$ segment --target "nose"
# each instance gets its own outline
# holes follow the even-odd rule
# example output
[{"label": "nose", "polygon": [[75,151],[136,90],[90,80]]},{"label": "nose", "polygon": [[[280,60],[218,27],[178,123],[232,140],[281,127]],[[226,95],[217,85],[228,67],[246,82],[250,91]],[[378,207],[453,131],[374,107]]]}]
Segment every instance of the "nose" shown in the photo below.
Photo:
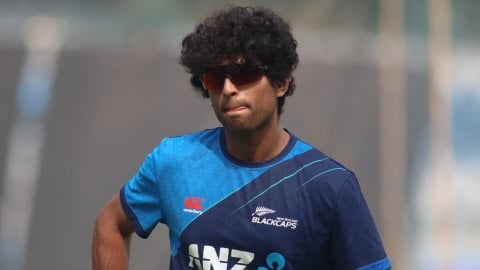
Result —
[{"label": "nose", "polygon": [[230,79],[231,78],[226,77],[224,80],[223,91],[222,89],[223,94],[231,96],[231,95],[235,95],[238,91],[237,87],[235,85]]}]

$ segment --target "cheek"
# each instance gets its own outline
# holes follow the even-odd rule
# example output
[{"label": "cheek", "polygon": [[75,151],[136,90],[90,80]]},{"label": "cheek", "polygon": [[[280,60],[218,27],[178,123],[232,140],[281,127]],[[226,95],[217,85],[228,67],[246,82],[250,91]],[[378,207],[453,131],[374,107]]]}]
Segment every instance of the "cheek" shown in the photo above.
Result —
[{"label": "cheek", "polygon": [[218,107],[219,102],[219,98],[216,96],[212,94],[210,94],[209,97],[210,103],[212,107]]},{"label": "cheek", "polygon": [[219,98],[212,95],[210,95],[210,104],[213,109],[216,115],[217,113],[217,116],[220,110],[220,100]]},{"label": "cheek", "polygon": [[275,92],[273,91],[267,91],[271,89],[263,89],[266,90],[268,90],[264,92],[264,94],[257,97],[257,104],[261,104],[262,107],[267,110],[271,108],[272,107],[276,107],[278,98]]}]

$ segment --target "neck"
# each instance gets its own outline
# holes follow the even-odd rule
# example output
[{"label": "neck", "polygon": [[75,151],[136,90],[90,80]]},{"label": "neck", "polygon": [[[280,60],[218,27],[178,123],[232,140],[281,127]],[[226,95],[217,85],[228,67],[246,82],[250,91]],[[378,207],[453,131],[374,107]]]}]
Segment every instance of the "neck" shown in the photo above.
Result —
[{"label": "neck", "polygon": [[273,158],[281,152],[285,148],[291,136],[286,131],[279,126],[278,125],[275,129],[260,130],[253,132],[238,134],[234,134],[225,129],[226,148],[231,155],[240,160],[247,162],[261,162],[269,160]]}]

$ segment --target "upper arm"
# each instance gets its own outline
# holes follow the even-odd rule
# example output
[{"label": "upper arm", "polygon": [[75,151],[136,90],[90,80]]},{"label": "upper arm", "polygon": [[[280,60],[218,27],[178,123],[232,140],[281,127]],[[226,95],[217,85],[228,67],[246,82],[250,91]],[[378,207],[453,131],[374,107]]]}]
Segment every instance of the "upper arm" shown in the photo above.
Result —
[{"label": "upper arm", "polygon": [[121,206],[138,236],[146,239],[164,216],[161,200],[164,192],[160,190],[159,180],[157,172],[165,169],[158,167],[162,159],[157,147],[153,152],[148,155],[137,173],[124,185],[120,191],[119,199]]},{"label": "upper arm", "polygon": [[102,227],[111,230],[117,230],[124,237],[131,235],[134,231],[134,229],[131,222],[124,211],[122,207],[119,194],[117,194],[110,199],[110,200],[103,208],[98,215],[96,221],[96,227]]},{"label": "upper arm", "polygon": [[123,210],[120,203],[119,195],[117,194],[105,205],[96,218],[93,232],[92,251],[92,269],[98,270],[103,269],[128,269],[128,260],[131,235],[133,232],[133,228]]},{"label": "upper arm", "polygon": [[388,269],[389,263],[384,250],[372,216],[360,189],[357,179],[351,174],[345,181],[339,192],[337,201],[335,222],[334,222],[331,242],[332,248],[332,256],[337,269],[355,269],[367,266],[372,267],[368,269]]}]

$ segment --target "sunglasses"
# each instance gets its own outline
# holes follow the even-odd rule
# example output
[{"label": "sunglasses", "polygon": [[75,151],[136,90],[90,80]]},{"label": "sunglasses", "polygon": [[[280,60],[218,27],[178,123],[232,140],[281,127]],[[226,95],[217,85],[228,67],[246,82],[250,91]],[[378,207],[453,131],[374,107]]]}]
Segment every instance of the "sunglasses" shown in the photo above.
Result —
[{"label": "sunglasses", "polygon": [[255,66],[239,64],[231,64],[229,65],[223,65],[211,68],[206,71],[200,78],[206,90],[218,93],[223,91],[224,83],[226,78],[229,78],[230,81],[238,87],[242,86],[259,81],[262,77],[264,73],[268,68],[267,66]]}]

